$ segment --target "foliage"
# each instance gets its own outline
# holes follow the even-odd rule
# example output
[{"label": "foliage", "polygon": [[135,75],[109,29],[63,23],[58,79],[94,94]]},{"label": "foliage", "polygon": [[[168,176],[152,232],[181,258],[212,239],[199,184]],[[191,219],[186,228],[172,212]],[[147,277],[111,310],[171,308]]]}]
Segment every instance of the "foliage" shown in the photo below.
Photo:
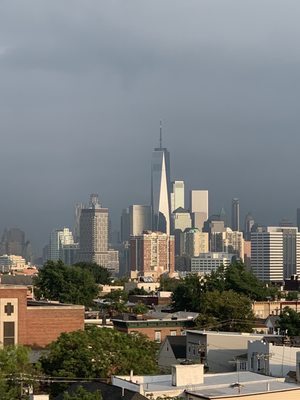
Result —
[{"label": "foliage", "polygon": [[93,276],[97,284],[110,284],[111,282],[111,275],[107,268],[101,266],[95,263],[81,262],[77,263],[73,265],[89,271]]},{"label": "foliage", "polygon": [[288,307],[285,307],[281,313],[278,320],[277,324],[280,329],[280,333],[285,333],[289,336],[299,336],[300,334],[300,313],[298,313],[292,309]]},{"label": "foliage", "polygon": [[63,396],[63,400],[102,400],[102,396],[100,392],[99,391],[93,392],[94,393],[89,392],[81,386],[78,386],[75,391],[71,392],[72,393],[66,392],[65,392]]},{"label": "foliage", "polygon": [[183,310],[199,312],[200,310],[200,306],[201,298],[205,290],[205,281],[197,276],[196,274],[189,274],[185,279],[181,281],[181,282],[175,290],[172,295],[172,300],[175,311],[183,311]]},{"label": "foliage", "polygon": [[60,261],[55,262],[51,261],[47,261],[39,272],[38,276],[34,280],[35,290],[35,294],[38,299],[42,298],[59,301],[64,303],[81,304],[89,306],[93,303],[93,299],[98,296],[98,287],[95,282],[93,275],[89,271],[77,266],[69,266],[65,265]]},{"label": "foliage", "polygon": [[299,292],[297,291],[289,291],[286,297],[286,300],[290,301],[297,300],[298,298]]},{"label": "foliage", "polygon": [[151,374],[157,372],[155,344],[142,335],[138,334],[130,335],[106,328],[91,327],[83,331],[79,331],[68,333],[64,333],[54,342],[49,345],[49,352],[41,358],[41,365],[44,372],[50,376],[65,377],[96,378],[108,378],[113,374],[129,374],[131,369],[136,374]]},{"label": "foliage", "polygon": [[21,398],[21,386],[26,387],[33,384],[32,377],[32,368],[29,362],[28,355],[28,349],[22,346],[7,346],[0,350],[0,396],[1,400],[16,400]]},{"label": "foliage", "polygon": [[110,299],[113,301],[117,302],[122,301],[127,301],[128,299],[128,294],[126,291],[118,289],[119,290],[114,290],[109,293],[108,293],[102,298]]},{"label": "foliage", "polygon": [[216,290],[214,291],[204,293],[201,300],[200,311],[199,317],[197,318],[196,323],[198,327],[207,329],[212,328],[224,331],[238,331],[251,332],[254,318],[250,300],[245,296],[237,293],[231,290],[220,292]]},{"label": "foliage", "polygon": [[181,280],[180,279],[172,278],[166,275],[161,275],[160,280],[160,290],[165,291],[169,291],[174,292],[181,282]]},{"label": "foliage", "polygon": [[148,307],[144,304],[143,303],[139,303],[134,306],[133,311],[136,314],[145,314],[149,311]]},{"label": "foliage", "polygon": [[133,289],[129,291],[129,295],[149,295],[149,291],[148,293],[145,289],[136,287],[136,288]]},{"label": "foliage", "polygon": [[232,290],[238,293],[243,294],[253,300],[264,300],[268,297],[274,297],[274,289],[265,287],[265,286],[252,272],[247,270],[244,264],[239,262],[235,262],[227,267],[221,266],[216,272],[212,272],[211,276],[207,276],[206,285],[206,290],[218,290],[221,292],[227,290]]}]

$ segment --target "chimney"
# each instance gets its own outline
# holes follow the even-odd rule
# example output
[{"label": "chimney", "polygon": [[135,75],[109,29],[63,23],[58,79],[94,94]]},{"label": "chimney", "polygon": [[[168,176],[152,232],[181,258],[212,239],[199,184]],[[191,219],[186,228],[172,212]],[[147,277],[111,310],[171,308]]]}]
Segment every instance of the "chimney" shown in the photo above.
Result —
[{"label": "chimney", "polygon": [[192,385],[203,384],[204,380],[204,365],[202,364],[195,364],[193,365],[173,365],[172,368],[172,385],[175,386],[181,386]]}]

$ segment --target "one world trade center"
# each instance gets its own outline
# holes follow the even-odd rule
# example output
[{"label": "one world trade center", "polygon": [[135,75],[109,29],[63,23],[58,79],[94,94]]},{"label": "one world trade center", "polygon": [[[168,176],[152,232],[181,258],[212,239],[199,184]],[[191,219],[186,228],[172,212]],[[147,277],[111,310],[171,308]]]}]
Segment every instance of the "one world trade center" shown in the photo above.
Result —
[{"label": "one world trade center", "polygon": [[155,148],[152,154],[151,177],[151,191],[152,221],[152,230],[159,231],[170,234],[170,207],[169,203],[170,195],[170,156],[168,150],[162,147],[162,132],[160,126],[160,148]]}]

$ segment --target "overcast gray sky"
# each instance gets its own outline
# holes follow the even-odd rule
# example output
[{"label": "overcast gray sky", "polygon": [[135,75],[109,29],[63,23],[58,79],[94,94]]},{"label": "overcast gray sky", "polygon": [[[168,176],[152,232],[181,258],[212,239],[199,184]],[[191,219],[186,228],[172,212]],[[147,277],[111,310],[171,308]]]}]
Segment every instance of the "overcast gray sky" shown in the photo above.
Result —
[{"label": "overcast gray sky", "polygon": [[260,223],[275,224],[283,217],[294,219],[296,208],[300,206],[299,163],[300,133],[300,0],[84,0],[0,0],[0,130],[1,134],[0,163],[1,168],[0,229],[17,225],[24,230],[37,248],[45,244],[51,229],[73,225],[73,207],[76,202],[87,201],[90,192],[98,192],[103,204],[111,210],[114,227],[118,228],[121,209],[133,203],[149,203],[151,150],[158,144],[159,120],[163,121],[164,143],[171,153],[172,179],[185,179],[187,188],[208,188],[210,195],[210,212],[216,212],[224,205],[229,213],[231,197],[240,197],[242,216],[250,210]]}]

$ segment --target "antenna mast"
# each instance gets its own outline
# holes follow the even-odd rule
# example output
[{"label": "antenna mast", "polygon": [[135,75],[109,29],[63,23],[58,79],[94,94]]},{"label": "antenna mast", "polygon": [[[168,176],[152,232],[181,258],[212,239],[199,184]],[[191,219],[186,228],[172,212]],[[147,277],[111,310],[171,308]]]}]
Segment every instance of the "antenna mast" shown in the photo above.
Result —
[{"label": "antenna mast", "polygon": [[160,149],[162,149],[162,121],[160,121]]}]

